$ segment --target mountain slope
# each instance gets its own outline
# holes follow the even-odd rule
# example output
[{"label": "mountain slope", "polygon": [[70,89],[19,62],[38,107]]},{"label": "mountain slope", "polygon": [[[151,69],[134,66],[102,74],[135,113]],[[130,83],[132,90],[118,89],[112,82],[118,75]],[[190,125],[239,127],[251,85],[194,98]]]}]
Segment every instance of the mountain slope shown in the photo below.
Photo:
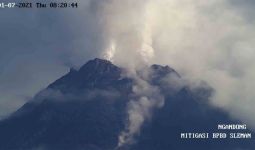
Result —
[{"label": "mountain slope", "polygon": [[[40,92],[30,101],[8,118],[0,122],[0,150],[33,150],[37,149],[54,150],[115,150],[118,144],[118,138],[121,132],[125,129],[128,119],[127,107],[131,99],[133,99],[135,94],[133,89],[136,82],[134,78],[122,76],[123,70],[108,61],[99,59],[94,59],[87,63],[78,70],[71,69],[69,73],[52,83],[44,90]],[[229,139],[221,140],[186,140],[180,139],[180,132],[211,132],[216,131],[217,124],[230,123],[239,123],[239,121],[233,120],[223,111],[213,107],[208,104],[208,99],[211,94],[212,89],[206,87],[195,90],[191,90],[186,86],[177,86],[172,82],[165,84],[168,77],[180,78],[179,74],[168,66],[153,65],[142,72],[138,72],[137,76],[147,81],[150,85],[155,86],[160,90],[160,94],[164,96],[165,102],[162,107],[154,110],[150,119],[144,122],[139,133],[134,136],[134,143],[124,146],[118,149],[143,150],[178,150],[195,149],[202,150],[206,149],[211,150],[226,150],[249,149],[251,150],[255,148],[253,139],[239,140],[233,140]]]}]

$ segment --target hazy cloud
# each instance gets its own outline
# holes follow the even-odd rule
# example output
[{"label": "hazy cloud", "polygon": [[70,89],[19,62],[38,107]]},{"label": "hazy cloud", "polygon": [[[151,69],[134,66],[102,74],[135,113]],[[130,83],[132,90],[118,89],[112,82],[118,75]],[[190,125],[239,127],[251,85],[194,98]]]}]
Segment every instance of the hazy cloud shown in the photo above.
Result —
[{"label": "hazy cloud", "polygon": [[181,73],[185,80],[192,82],[203,80],[215,89],[215,94],[212,99],[211,103],[227,110],[234,116],[242,120],[255,126],[254,113],[253,107],[255,104],[254,98],[255,96],[252,91],[255,85],[253,82],[255,75],[255,51],[253,50],[255,46],[254,17],[251,15],[254,11],[254,3],[251,1],[211,0],[207,1],[199,0],[163,0],[159,1],[145,0],[141,3],[137,3],[133,9],[135,1],[131,0],[125,1],[125,6],[123,3],[112,0],[109,8],[108,4],[103,7],[105,14],[101,18],[106,18],[105,25],[106,36],[110,39],[114,38],[114,50],[111,59],[117,64],[127,67],[134,68],[140,66],[140,64],[150,64],[154,63],[167,64],[175,68]]},{"label": "hazy cloud", "polygon": [[152,116],[154,110],[159,108],[163,106],[164,104],[164,97],[161,93],[158,87],[156,86],[151,85],[148,81],[150,79],[145,79],[138,75],[139,74],[134,74],[130,77],[135,80],[135,84],[133,85],[131,98],[127,105],[127,120],[125,130],[120,133],[119,138],[118,148],[122,148],[122,146],[127,146],[125,145],[131,144],[135,141],[134,137],[139,133],[142,126],[145,121],[149,121]]},{"label": "hazy cloud", "polygon": [[117,64],[132,69],[136,68],[142,64],[150,64],[154,63],[167,64],[177,70],[188,81],[206,80],[216,91],[211,103],[229,111],[234,116],[250,123],[255,126],[254,114],[255,96],[253,90],[255,86],[254,82],[255,72],[255,50],[254,12],[255,5],[252,0],[160,0],[127,0],[123,1],[113,0],[86,0],[80,2],[79,9],[40,10],[36,9],[30,10],[6,9],[1,11],[1,33],[0,38],[2,47],[0,53],[0,106],[3,114],[13,111],[29,97],[66,72],[69,66],[79,66],[92,57],[106,56]]},{"label": "hazy cloud", "polygon": [[103,44],[103,40],[101,37],[100,16],[98,16],[97,11],[89,0],[79,3],[79,9],[19,9],[1,9],[0,32],[1,30],[0,39],[1,44],[0,57],[0,117],[6,115],[20,107],[36,93],[46,87],[47,85],[68,72],[69,67],[78,67],[83,64],[89,59],[99,56],[100,51]]}]

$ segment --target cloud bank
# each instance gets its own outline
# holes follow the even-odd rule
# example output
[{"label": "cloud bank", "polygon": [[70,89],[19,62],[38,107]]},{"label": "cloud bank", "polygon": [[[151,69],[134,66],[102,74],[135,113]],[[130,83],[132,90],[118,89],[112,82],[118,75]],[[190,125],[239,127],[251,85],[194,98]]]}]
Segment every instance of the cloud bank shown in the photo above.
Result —
[{"label": "cloud bank", "polygon": [[[107,39],[113,39],[114,43],[114,50],[110,52],[107,47],[105,52],[111,54],[110,59],[117,64],[131,68],[140,66],[140,64],[151,64],[156,63],[163,64],[167,64],[178,70],[185,79],[195,82],[201,80],[205,81],[216,90],[216,94],[212,98],[211,103],[228,111],[234,117],[244,121],[255,127],[254,112],[253,107],[255,103],[253,90],[255,85],[253,82],[255,77],[255,42],[254,19],[250,14],[255,12],[252,9],[254,4],[250,1],[212,0],[207,1],[199,0],[163,0],[155,1],[145,0],[140,3],[133,0],[129,0],[122,2],[112,0],[102,7],[102,17],[106,19],[103,27],[106,32]],[[111,41],[108,47],[111,47]]]}]

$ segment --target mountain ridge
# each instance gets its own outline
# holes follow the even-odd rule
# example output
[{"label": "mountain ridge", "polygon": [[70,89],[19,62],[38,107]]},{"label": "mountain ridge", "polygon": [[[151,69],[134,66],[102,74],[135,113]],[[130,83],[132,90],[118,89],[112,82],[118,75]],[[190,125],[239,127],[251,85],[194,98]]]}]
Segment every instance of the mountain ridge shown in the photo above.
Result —
[{"label": "mountain ridge", "polygon": [[[109,61],[100,59],[94,59],[85,64],[78,70],[73,70],[51,84],[44,90],[38,93],[35,97],[7,119],[0,121],[0,150],[32,150],[40,148],[47,150],[114,150],[118,144],[120,133],[126,129],[129,118],[128,107],[131,101],[136,102],[137,94],[135,88],[139,82],[130,77],[123,77],[122,73],[123,69],[113,64]],[[253,139],[241,141],[227,139],[220,141],[210,139],[208,140],[184,140],[180,139],[180,132],[218,132],[216,129],[218,123],[241,123],[240,121],[234,120],[224,111],[209,105],[208,100],[212,93],[211,88],[201,88],[194,92],[186,86],[175,87],[179,83],[174,81],[182,77],[173,69],[167,66],[153,65],[145,69],[145,73],[137,74],[143,85],[141,88],[148,88],[147,84],[158,89],[160,95],[164,97],[164,103],[162,107],[151,110],[151,119],[144,121],[139,132],[133,136],[134,143],[125,145],[118,150],[183,150],[193,148],[200,150],[228,150],[243,149],[252,150],[254,147]],[[173,81],[169,82],[167,81],[173,77]],[[143,82],[148,82],[144,86]],[[252,132],[250,129],[246,132]]]}]

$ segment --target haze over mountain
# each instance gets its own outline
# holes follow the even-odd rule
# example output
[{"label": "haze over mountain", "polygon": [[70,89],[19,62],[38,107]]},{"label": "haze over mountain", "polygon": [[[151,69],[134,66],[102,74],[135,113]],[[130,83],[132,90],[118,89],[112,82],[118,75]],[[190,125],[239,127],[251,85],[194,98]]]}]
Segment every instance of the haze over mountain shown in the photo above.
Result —
[{"label": "haze over mountain", "polygon": [[[215,93],[212,99],[215,105],[221,107],[229,112],[231,116],[250,123],[255,128],[254,110],[255,84],[250,81],[255,81],[255,32],[254,28],[255,18],[255,0],[249,0],[154,0],[77,0],[79,7],[75,9],[46,9],[26,9],[20,13],[20,9],[2,9],[0,15],[1,32],[0,71],[0,119],[15,111],[39,91],[67,72],[69,67],[80,67],[91,58],[98,57],[111,58],[117,66],[138,65],[145,60],[149,64],[156,64],[173,66],[182,76],[194,82],[202,79],[215,89]],[[50,4],[53,0],[44,0],[44,2]],[[18,0],[14,0],[13,2],[21,2]]]},{"label": "haze over mountain", "polygon": [[[189,149],[206,150],[253,150],[255,147],[254,139],[181,139],[179,135],[183,132],[218,132],[217,127],[218,124],[232,124],[241,123],[240,121],[231,119],[227,113],[209,104],[209,99],[214,90],[204,83],[201,87],[191,88],[188,85],[182,84],[181,76],[173,69],[167,66],[154,65],[137,70],[131,73],[124,68],[120,68],[109,61],[96,58],[88,62],[78,70],[72,69],[65,75],[48,86],[47,88],[35,95],[36,96],[8,118],[0,121],[0,150],[100,150],[185,150]],[[253,132],[247,129],[245,132]]]}]

